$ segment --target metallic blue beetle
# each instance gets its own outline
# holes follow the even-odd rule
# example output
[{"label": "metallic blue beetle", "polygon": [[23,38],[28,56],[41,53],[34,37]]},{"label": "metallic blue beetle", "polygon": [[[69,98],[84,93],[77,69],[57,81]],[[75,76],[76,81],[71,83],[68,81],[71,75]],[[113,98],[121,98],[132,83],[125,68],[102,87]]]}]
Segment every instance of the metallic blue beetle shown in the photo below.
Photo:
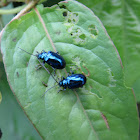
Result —
[{"label": "metallic blue beetle", "polygon": [[[62,80],[58,82],[54,79],[58,84],[54,86],[53,86],[46,91],[42,96],[49,90],[58,85],[59,85],[59,86],[64,88],[65,91],[67,89],[65,88],[73,89],[83,87],[83,86],[86,82],[86,77],[82,74],[71,74],[73,75],[68,75],[65,79],[64,76]],[[42,66],[46,69],[43,64]],[[61,90],[62,90],[61,88],[58,92]]]},{"label": "metallic blue beetle", "polygon": [[35,55],[28,52],[18,47],[18,48],[27,53],[31,55],[35,56],[39,59],[43,60],[43,64],[46,63],[52,67],[54,69],[61,69],[65,68],[66,64],[66,63],[63,57],[61,56],[57,53],[50,51],[46,52],[43,50],[40,54],[38,51],[36,55]]},{"label": "metallic blue beetle", "polygon": [[39,53],[36,55],[38,59],[44,60],[43,61],[43,63],[47,63],[48,64],[52,67],[56,69],[61,69],[65,68],[66,64],[66,63],[63,57],[61,56],[57,53],[55,53],[51,51],[45,52],[44,50],[40,53]]},{"label": "metallic blue beetle", "polygon": [[65,90],[66,88],[73,89],[83,87],[83,86],[86,82],[86,77],[82,74],[74,74],[70,75],[65,78],[63,76],[63,80],[59,81],[59,83],[58,83],[61,88],[62,86]]}]

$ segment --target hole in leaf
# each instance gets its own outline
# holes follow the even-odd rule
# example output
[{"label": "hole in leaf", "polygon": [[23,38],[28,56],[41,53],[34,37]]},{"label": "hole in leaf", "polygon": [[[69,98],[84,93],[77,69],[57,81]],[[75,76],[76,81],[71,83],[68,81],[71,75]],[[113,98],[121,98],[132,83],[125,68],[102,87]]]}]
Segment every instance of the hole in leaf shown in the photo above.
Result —
[{"label": "hole in leaf", "polygon": [[71,19],[68,19],[68,22],[71,23]]},{"label": "hole in leaf", "polygon": [[82,34],[78,37],[81,38],[83,41],[86,37],[85,34]]},{"label": "hole in leaf", "polygon": [[58,7],[61,7],[59,8],[67,9],[65,5],[62,5]]},{"label": "hole in leaf", "polygon": [[88,28],[89,32],[94,35],[97,36],[98,34],[98,30],[96,26],[92,24],[93,25],[89,25]]},{"label": "hole in leaf", "polygon": [[78,17],[78,13],[73,13],[73,16]]},{"label": "hole in leaf", "polygon": [[65,12],[67,11],[63,12],[63,16],[67,18],[65,18],[66,20],[66,22],[76,24],[78,22],[79,18],[78,14],[77,13],[73,13],[69,11]]},{"label": "hole in leaf", "polygon": [[76,44],[77,43],[83,44],[85,42],[86,38],[86,36],[80,28],[76,28],[76,29],[69,30],[70,35],[72,36]]},{"label": "hole in leaf", "polygon": [[63,16],[66,17],[67,16],[67,12],[63,12]]},{"label": "hole in leaf", "polygon": [[77,13],[73,13],[71,17],[73,22],[73,23],[77,23],[79,19],[79,17]]}]

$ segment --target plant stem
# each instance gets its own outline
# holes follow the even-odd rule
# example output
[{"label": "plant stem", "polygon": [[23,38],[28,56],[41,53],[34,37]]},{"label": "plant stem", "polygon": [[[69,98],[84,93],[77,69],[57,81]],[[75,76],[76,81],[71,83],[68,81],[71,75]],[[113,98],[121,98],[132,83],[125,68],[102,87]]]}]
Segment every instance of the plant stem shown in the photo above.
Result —
[{"label": "plant stem", "polygon": [[19,12],[11,21],[12,21],[19,18],[20,17],[27,12],[37,4],[38,0],[34,1],[32,1],[28,3],[26,7]]},{"label": "plant stem", "polygon": [[25,7],[12,19],[3,29],[0,33],[0,40],[1,42],[1,37],[4,30],[8,24],[15,20],[20,18],[21,16],[27,12],[37,4],[38,0],[34,1],[32,1],[28,3],[26,7]]},{"label": "plant stem", "polygon": [[7,14],[14,14],[19,12],[27,5],[22,5],[24,6],[19,6],[19,7],[7,10],[1,9],[0,10],[0,15]]}]

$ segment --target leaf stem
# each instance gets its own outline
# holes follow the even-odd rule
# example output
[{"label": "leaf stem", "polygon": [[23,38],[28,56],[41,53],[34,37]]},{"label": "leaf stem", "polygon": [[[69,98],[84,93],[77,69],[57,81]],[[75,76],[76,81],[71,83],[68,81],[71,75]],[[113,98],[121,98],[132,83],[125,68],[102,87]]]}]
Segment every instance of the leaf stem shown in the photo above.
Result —
[{"label": "leaf stem", "polygon": [[14,14],[19,12],[27,5],[22,5],[24,6],[20,6],[16,8],[6,10],[2,9],[0,9],[0,15],[7,14]]},{"label": "leaf stem", "polygon": [[28,5],[17,14],[12,20],[12,21],[19,18],[20,17],[27,12],[37,4],[38,0],[34,1],[32,1],[28,3]]},{"label": "leaf stem", "polygon": [[38,8],[34,8],[37,15],[44,29],[49,40],[55,52],[57,52],[57,51],[53,42],[48,31],[43,19],[42,18],[38,10],[36,9]]},{"label": "leaf stem", "polygon": [[26,7],[25,7],[12,19],[3,29],[0,33],[0,40],[1,42],[1,37],[4,30],[8,24],[15,20],[20,18],[21,16],[27,12],[32,8],[38,3],[38,0],[34,1],[32,1],[28,3]]}]

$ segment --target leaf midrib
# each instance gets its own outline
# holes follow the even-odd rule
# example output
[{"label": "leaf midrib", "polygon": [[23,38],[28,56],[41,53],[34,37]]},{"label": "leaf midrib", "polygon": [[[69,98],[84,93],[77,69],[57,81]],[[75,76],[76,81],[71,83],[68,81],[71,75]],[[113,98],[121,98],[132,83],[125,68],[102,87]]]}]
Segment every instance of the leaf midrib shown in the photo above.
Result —
[{"label": "leaf midrib", "polygon": [[[45,23],[38,10],[38,9],[35,8],[35,13],[36,11],[37,16],[39,16],[39,19],[42,25],[43,25],[43,29],[45,30],[47,36],[50,41],[52,48],[53,46],[54,51],[56,51],[56,49],[52,40],[47,29],[45,25]],[[89,118],[81,102],[77,93],[75,91],[75,94],[77,98],[77,99],[79,102],[86,117],[89,123],[94,134],[96,135],[97,139],[99,139],[96,132],[95,131]],[[48,35],[49,35],[49,36],[48,37]],[[66,71],[66,70],[65,69],[65,71]]]}]

